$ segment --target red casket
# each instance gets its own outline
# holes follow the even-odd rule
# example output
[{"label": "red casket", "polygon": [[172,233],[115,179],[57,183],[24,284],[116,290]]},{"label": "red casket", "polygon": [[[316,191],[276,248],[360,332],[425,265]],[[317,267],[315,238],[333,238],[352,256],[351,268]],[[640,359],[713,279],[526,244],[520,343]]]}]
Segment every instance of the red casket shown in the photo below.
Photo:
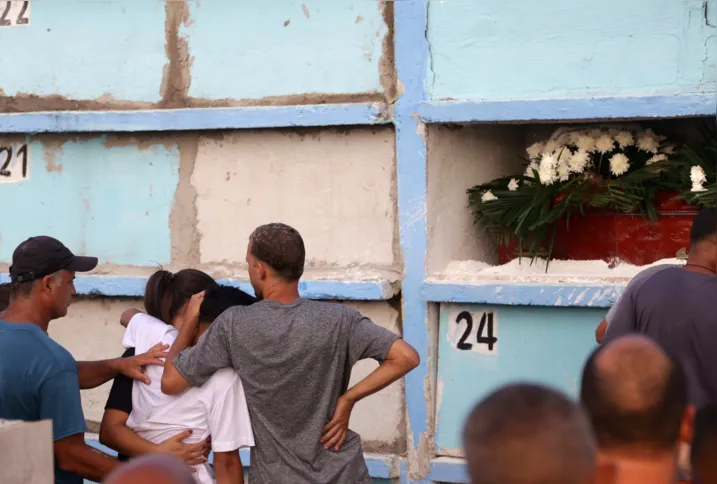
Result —
[{"label": "red casket", "polygon": [[[571,216],[568,224],[563,220],[558,222],[552,255],[552,259],[571,260],[604,260],[608,262],[618,260],[635,265],[646,265],[662,259],[676,257],[679,252],[688,250],[689,244],[689,233],[694,218],[699,209],[688,204],[673,194],[662,194],[654,199],[658,217],[655,223],[637,213],[618,213],[600,209],[586,209],[584,216],[576,215]],[[499,245],[500,263],[506,263],[518,256],[517,240],[507,246]]]}]

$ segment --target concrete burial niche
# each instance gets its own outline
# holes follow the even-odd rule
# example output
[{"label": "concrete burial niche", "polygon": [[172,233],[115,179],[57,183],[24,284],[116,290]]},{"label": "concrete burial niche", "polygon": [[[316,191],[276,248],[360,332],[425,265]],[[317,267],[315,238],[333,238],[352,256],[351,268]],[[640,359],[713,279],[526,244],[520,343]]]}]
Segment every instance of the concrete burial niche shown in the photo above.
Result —
[{"label": "concrete burial niche", "polygon": [[31,422],[4,420],[0,420],[0,481],[4,484],[54,484],[52,422],[49,420]]}]

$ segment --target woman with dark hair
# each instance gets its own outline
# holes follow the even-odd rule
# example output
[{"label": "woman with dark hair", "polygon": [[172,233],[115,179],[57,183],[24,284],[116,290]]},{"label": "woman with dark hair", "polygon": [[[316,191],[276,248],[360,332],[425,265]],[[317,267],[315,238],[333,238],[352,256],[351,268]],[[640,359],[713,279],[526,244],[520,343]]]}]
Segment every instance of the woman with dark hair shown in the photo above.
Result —
[{"label": "woman with dark hair", "polygon": [[[100,433],[100,441],[126,455],[134,456],[152,453],[173,453],[195,467],[195,481],[201,483],[213,483],[216,473],[216,483],[242,483],[243,474],[237,448],[253,446],[253,437],[241,382],[233,371],[219,373],[203,386],[175,397],[161,393],[162,368],[158,367],[159,372],[148,368],[147,373],[151,380],[149,385],[135,385],[130,381],[116,379],[108,399]],[[256,299],[236,288],[219,285],[207,274],[193,269],[185,269],[174,274],[160,269],[148,279],[144,301],[146,314],[136,309],[125,310],[120,321],[127,329],[123,342],[129,353],[134,349],[141,352],[150,341],[172,343],[176,337],[182,314],[192,294],[204,291],[206,295],[199,311],[201,324],[194,338],[195,343],[216,317],[232,306],[252,304]],[[210,435],[215,456],[213,469],[205,464],[208,451],[207,439]]]}]

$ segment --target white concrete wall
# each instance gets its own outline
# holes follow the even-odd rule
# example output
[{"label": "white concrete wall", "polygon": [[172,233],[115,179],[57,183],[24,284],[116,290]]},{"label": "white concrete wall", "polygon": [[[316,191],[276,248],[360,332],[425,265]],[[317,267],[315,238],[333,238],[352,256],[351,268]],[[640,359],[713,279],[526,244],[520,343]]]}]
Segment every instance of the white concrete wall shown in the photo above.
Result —
[{"label": "white concrete wall", "polygon": [[395,188],[394,137],[391,128],[359,128],[348,130],[327,129],[298,132],[278,130],[244,131],[200,137],[191,183],[196,193],[197,228],[200,233],[200,264],[244,264],[247,237],[258,226],[273,220],[288,223],[301,232],[307,248],[307,267],[328,267],[356,265],[393,266],[396,262],[394,239],[396,211]]},{"label": "white concrete wall", "polygon": [[470,125],[466,126],[431,126],[428,130],[427,150],[428,154],[427,168],[428,244],[427,267],[429,275],[443,271],[449,262],[457,260],[476,260],[492,263],[497,263],[497,254],[494,242],[489,236],[483,234],[475,224],[472,212],[468,209],[468,188],[521,170],[522,162],[521,158],[525,141],[524,127],[508,125]]},{"label": "white concrete wall", "polygon": [[[77,360],[93,360],[119,357],[124,350],[121,344],[124,329],[119,323],[120,314],[125,309],[132,307],[141,307],[141,299],[109,299],[81,300],[71,305],[67,317],[50,323],[49,335],[70,351]],[[351,428],[360,433],[368,451],[397,452],[403,444],[402,438],[404,434],[403,417],[403,386],[399,382],[357,404],[352,417]],[[358,310],[378,324],[396,333],[400,333],[399,314],[388,302],[351,302],[350,306]],[[106,400],[111,386],[111,382],[95,389],[82,391],[83,410],[88,421],[101,422]],[[377,366],[373,360],[358,362],[352,374],[352,384],[365,376]]]}]

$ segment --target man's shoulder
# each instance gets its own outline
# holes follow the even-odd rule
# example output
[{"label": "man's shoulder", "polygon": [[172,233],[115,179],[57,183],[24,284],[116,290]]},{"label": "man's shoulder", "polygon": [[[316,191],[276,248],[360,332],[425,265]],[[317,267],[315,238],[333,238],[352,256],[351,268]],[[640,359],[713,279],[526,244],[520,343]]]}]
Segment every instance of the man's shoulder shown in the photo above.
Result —
[{"label": "man's shoulder", "polygon": [[9,345],[22,352],[28,361],[32,361],[34,366],[41,365],[51,366],[59,371],[77,371],[76,362],[68,350],[54,340],[48,335],[38,328],[34,328],[29,325],[2,322],[0,329],[4,334],[0,338],[1,344]]}]

